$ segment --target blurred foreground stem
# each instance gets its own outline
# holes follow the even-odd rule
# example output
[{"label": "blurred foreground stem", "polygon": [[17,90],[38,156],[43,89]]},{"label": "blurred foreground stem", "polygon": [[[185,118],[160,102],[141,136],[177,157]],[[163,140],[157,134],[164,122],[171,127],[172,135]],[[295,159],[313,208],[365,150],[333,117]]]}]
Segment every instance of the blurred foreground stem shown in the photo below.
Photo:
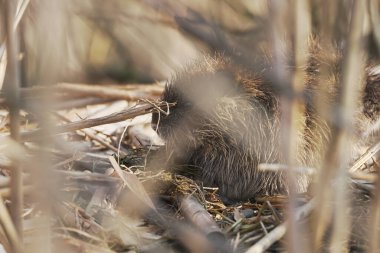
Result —
[{"label": "blurred foreground stem", "polygon": [[[4,20],[6,35],[7,59],[7,80],[4,85],[4,90],[9,108],[11,137],[18,142],[19,138],[19,133],[20,117],[19,112],[20,108],[19,103],[19,80],[18,51],[18,42],[15,30],[13,29],[14,25],[14,18],[17,1],[4,1],[5,8],[4,9]],[[22,221],[21,216],[23,203],[22,188],[22,170],[17,164],[13,164],[11,179],[11,203],[10,214],[20,240],[20,245],[22,242]],[[15,248],[13,248],[14,252],[20,252]]]}]

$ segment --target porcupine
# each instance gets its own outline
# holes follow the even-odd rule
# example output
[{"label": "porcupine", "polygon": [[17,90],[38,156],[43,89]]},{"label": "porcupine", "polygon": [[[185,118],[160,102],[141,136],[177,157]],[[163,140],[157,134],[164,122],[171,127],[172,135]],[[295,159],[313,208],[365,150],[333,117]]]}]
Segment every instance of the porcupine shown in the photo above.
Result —
[{"label": "porcupine", "polygon": [[[166,142],[166,152],[171,165],[182,165],[207,186],[215,186],[219,188],[219,193],[227,202],[243,200],[260,195],[287,194],[289,190],[285,171],[262,171],[257,169],[260,163],[283,163],[280,132],[281,113],[278,93],[275,86],[262,78],[270,68],[270,61],[264,64],[261,72],[253,72],[233,62],[230,58],[222,55],[215,56],[207,56],[178,73],[166,86],[161,100],[176,104],[167,116],[154,113],[152,119],[152,126]],[[299,118],[303,131],[298,134],[296,142],[296,167],[318,167],[322,159],[330,134],[327,122],[319,116],[314,104],[314,99],[320,91],[318,77],[320,63],[318,54],[314,53],[305,69],[307,76],[305,83],[305,115]],[[357,132],[362,131],[363,126],[372,124],[380,115],[379,103],[380,95],[380,74],[374,74],[367,69],[367,81],[359,105],[361,109],[358,118],[365,123],[358,123]],[[329,70],[328,77],[328,93],[321,96],[327,104],[336,100],[339,66],[339,55],[335,55]],[[297,174],[295,189],[298,193],[306,191],[309,183],[308,175]]]}]

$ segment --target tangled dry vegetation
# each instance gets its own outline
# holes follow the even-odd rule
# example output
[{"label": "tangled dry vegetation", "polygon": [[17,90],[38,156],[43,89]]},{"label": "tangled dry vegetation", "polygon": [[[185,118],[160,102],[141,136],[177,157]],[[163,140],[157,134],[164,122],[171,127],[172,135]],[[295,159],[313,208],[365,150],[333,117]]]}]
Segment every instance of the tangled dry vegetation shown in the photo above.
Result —
[{"label": "tangled dry vegetation", "polygon": [[[20,1],[16,12],[12,1],[0,1],[4,11],[0,16],[5,20],[0,39],[6,39],[7,46],[0,44],[0,82],[4,83],[0,98],[0,236],[1,252],[250,252],[317,252],[321,251],[340,252],[378,252],[380,198],[378,178],[380,141],[371,147],[351,164],[343,163],[338,156],[348,142],[348,130],[343,126],[334,133],[338,136],[331,145],[335,154],[326,159],[327,171],[315,185],[318,190],[303,194],[284,196],[261,196],[249,201],[231,205],[224,204],[218,196],[218,189],[162,168],[151,170],[146,166],[150,155],[154,155],[161,143],[150,127],[150,114],[154,111],[170,113],[171,104],[159,100],[165,83],[101,85],[58,82],[55,75],[60,68],[58,55],[46,54],[35,69],[40,75],[22,77],[40,81],[40,85],[20,88],[19,54],[14,31],[31,1]],[[244,1],[221,1],[228,12],[242,14],[241,20],[236,18],[237,27],[230,27],[227,22],[203,17],[201,11],[176,1],[155,1],[143,0],[143,5],[159,16],[153,21],[180,31],[212,51],[221,51],[243,64],[253,59],[250,46],[252,42],[262,41],[263,27],[272,29],[273,46],[281,39],[282,30],[289,26],[281,22],[290,18],[280,4],[272,2],[271,14],[278,14],[269,21],[245,9]],[[302,48],[308,35],[300,24],[316,26],[325,37],[335,36],[346,39],[348,46],[344,72],[348,78],[350,73],[362,74],[355,63],[361,62],[360,49],[371,55],[371,48],[363,50],[355,46],[365,32],[369,33],[375,49],[380,45],[379,21],[377,0],[368,0],[366,7],[359,2],[341,1],[330,3],[315,0],[311,1],[312,11],[297,0],[288,2],[297,14],[293,21],[295,32],[295,49]],[[370,223],[365,230],[365,244],[350,240],[350,226],[362,222],[360,214]],[[349,114],[351,109],[347,97],[354,95],[349,89],[342,97],[342,112]],[[361,205],[365,211],[351,218],[347,211],[354,204]],[[262,169],[283,170],[285,165],[261,164]],[[305,223],[311,223],[311,231],[296,230]],[[305,59],[296,52],[294,64],[301,64]],[[33,5],[37,10],[43,4],[50,9],[49,1],[35,1],[41,5]],[[324,5],[331,8],[332,15],[323,15]],[[255,20],[255,26],[241,26],[247,20]],[[291,137],[294,122],[286,122]],[[293,79],[295,83],[304,74],[296,72]],[[343,20],[347,15],[353,19],[349,26]],[[364,19],[368,21],[369,28],[362,30]],[[104,20],[97,23],[105,33]],[[289,112],[294,109],[292,102],[286,105]],[[351,83],[344,78],[346,87],[351,87]],[[309,14],[315,18],[311,24]],[[110,29],[109,33],[115,35],[115,31]],[[46,44],[55,44],[47,39]],[[109,16],[106,22],[113,22]],[[342,28],[349,31],[340,33]],[[9,13],[17,13],[16,18]],[[334,20],[336,27],[331,27]],[[297,90],[303,87],[292,87]]]},{"label": "tangled dry vegetation", "polygon": [[[153,110],[165,110],[172,105],[165,103],[144,102],[156,100],[162,89],[162,85],[150,85],[134,87],[126,86],[97,86],[75,85],[72,90],[70,85],[60,84],[49,88],[54,95],[57,91],[62,96],[77,94],[76,101],[85,101],[82,105],[75,105],[76,109],[61,108],[50,113],[60,124],[52,129],[51,134],[59,138],[53,143],[49,143],[42,151],[37,143],[43,138],[50,138],[37,127],[36,120],[28,113],[23,113],[20,118],[21,134],[20,139],[25,145],[21,145],[7,138],[3,138],[1,167],[2,175],[2,221],[5,225],[2,244],[9,253],[22,240],[18,235],[6,209],[7,201],[11,196],[10,187],[14,158],[23,170],[22,176],[23,180],[22,191],[25,206],[22,208],[23,238],[28,247],[41,247],[38,237],[44,232],[42,228],[51,225],[47,232],[53,237],[52,248],[53,252],[152,252],[159,249],[163,252],[172,251],[182,251],[184,247],[205,252],[218,244],[209,244],[204,237],[210,235],[219,243],[223,243],[221,249],[235,250],[255,244],[272,230],[282,224],[287,200],[286,196],[264,197],[255,201],[227,207],[218,197],[216,188],[207,187],[186,177],[161,170],[152,172],[144,168],[147,154],[155,152],[155,146],[134,148],[146,140],[153,141],[150,133],[149,117],[144,117]],[[39,94],[44,88],[35,87],[30,89],[22,89],[20,93],[30,95],[29,99],[40,99]],[[2,110],[4,117],[1,132],[5,134],[10,133],[8,111]],[[100,98],[106,98],[110,102],[90,105],[86,101],[90,98]],[[38,167],[47,169],[34,179],[33,172]],[[134,92],[146,95],[138,97],[143,101],[133,102]],[[118,100],[124,91],[128,94],[127,102]],[[199,240],[205,244],[191,245],[194,240]],[[299,199],[305,204],[309,198],[305,196]],[[82,87],[82,93],[78,96],[77,87]],[[49,223],[46,219],[46,210],[49,210]],[[284,246],[274,245],[273,249],[280,249]],[[110,94],[119,94],[115,98]],[[35,201],[43,199],[43,203]]]},{"label": "tangled dry vegetation", "polygon": [[[120,93],[125,91],[145,93],[145,102],[123,101],[116,101],[110,96],[103,94],[110,102],[93,105],[84,104],[73,109],[61,109],[51,113],[60,124],[52,129],[52,134],[59,138],[53,143],[48,143],[42,151],[40,146],[35,144],[43,138],[48,138],[47,134],[36,129],[36,121],[27,112],[21,115],[22,136],[23,146],[7,138],[3,140],[1,165],[2,171],[1,196],[3,200],[1,214],[3,229],[2,245],[9,253],[22,240],[18,235],[6,209],[11,195],[11,178],[14,161],[23,169],[22,193],[24,201],[22,212],[23,234],[24,245],[38,250],[41,246],[40,235],[52,236],[52,252],[181,252],[185,251],[198,252],[239,252],[253,246],[246,252],[261,252],[269,247],[271,251],[284,251],[287,246],[283,238],[286,232],[286,211],[289,201],[288,196],[264,196],[251,201],[233,205],[226,205],[218,197],[218,189],[206,186],[189,178],[162,170],[150,171],[144,167],[147,155],[155,153],[155,147],[150,145],[138,148],[143,141],[154,141],[150,135],[149,117],[144,117],[153,110],[166,110],[169,105],[165,103],[146,103],[158,99],[162,85],[151,85],[135,87],[93,86],[81,85],[83,89],[87,88],[89,92],[84,92],[75,100],[86,101],[90,98],[98,98],[92,92],[93,90]],[[372,194],[376,175],[356,173],[352,175],[362,192],[360,197],[365,199]],[[298,195],[296,220],[305,221],[313,208],[317,208],[312,198],[307,195]],[[378,144],[358,160],[352,167],[374,167],[373,156],[379,149]],[[9,134],[9,126],[5,121],[8,113],[3,109],[4,117],[1,133]],[[45,168],[37,178],[33,178],[34,170]],[[53,92],[61,89],[59,85],[52,87]],[[64,93],[77,92],[68,88]]]},{"label": "tangled dry vegetation", "polygon": [[[25,144],[21,145],[9,139],[4,139],[2,146],[2,186],[1,195],[4,200],[10,199],[10,180],[13,164],[11,159],[17,159],[17,165],[23,168],[23,178],[22,193],[24,199],[23,218],[23,238],[27,246],[40,248],[41,227],[49,225],[44,212],[49,210],[51,225],[49,232],[53,239],[52,247],[54,252],[148,252],[159,250],[164,252],[176,249],[181,251],[182,244],[198,250],[199,245],[190,245],[195,238],[204,241],[203,234],[199,234],[197,226],[206,235],[211,234],[223,242],[228,238],[233,241],[226,249],[252,245],[284,221],[284,211],[287,201],[285,196],[258,198],[255,203],[245,203],[233,206],[225,206],[217,196],[217,188],[206,187],[186,177],[163,171],[148,172],[144,167],[146,156],[149,152],[154,154],[154,147],[142,148],[134,148],[145,140],[153,141],[149,135],[151,130],[145,114],[157,109],[166,110],[169,104],[161,103],[134,102],[128,98],[128,102],[115,100],[110,93],[120,94],[128,90],[128,96],[133,97],[132,93],[146,94],[145,99],[153,100],[158,98],[162,85],[152,85],[136,87],[75,85],[75,89],[71,90],[69,85],[63,84],[51,87],[53,95],[57,91],[61,95],[77,94],[76,88],[82,87],[84,92],[74,100],[85,101],[74,109],[63,108],[50,114],[62,123],[52,129],[52,134],[60,138],[54,143],[50,143],[42,150],[35,143],[48,136],[37,128],[36,121],[27,113],[22,114],[20,120],[22,132],[20,138]],[[9,251],[20,242],[5,206],[8,202],[3,202],[2,218],[5,225],[2,244]],[[99,94],[111,101],[91,106],[85,102],[89,98],[99,98]],[[10,130],[7,121],[8,111],[2,110],[4,117],[1,132],[7,135]],[[42,165],[46,170],[37,179],[33,177],[33,170]],[[22,89],[22,94],[33,93],[40,88]],[[200,249],[206,250],[210,245],[205,242]],[[43,199],[45,203],[36,203],[36,199]],[[38,99],[38,95],[31,95],[30,99]],[[65,93],[60,89],[66,86]],[[36,161],[36,156],[43,160]]]}]

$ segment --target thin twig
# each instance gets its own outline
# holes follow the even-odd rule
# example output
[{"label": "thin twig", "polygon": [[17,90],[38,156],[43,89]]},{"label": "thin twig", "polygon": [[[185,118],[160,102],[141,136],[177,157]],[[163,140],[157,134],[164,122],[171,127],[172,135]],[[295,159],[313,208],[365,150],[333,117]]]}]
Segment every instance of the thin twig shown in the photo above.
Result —
[{"label": "thin twig", "polygon": [[[288,221],[285,221],[285,222],[278,226],[267,234],[267,235],[247,250],[246,253],[260,253],[264,252],[272,245],[283,237],[287,231]],[[297,221],[306,218],[315,207],[315,201],[316,200],[312,199],[310,201],[301,207],[297,209],[296,208],[295,219]]]},{"label": "thin twig", "polygon": [[[92,133],[92,132],[87,129],[80,129],[82,130],[77,130],[83,133],[91,139],[103,145],[111,150],[115,152],[119,152],[117,151],[119,150],[110,144],[105,140]],[[73,123],[67,117],[59,113],[55,113],[55,115],[66,122]]]},{"label": "thin twig", "polygon": [[352,173],[354,173],[363,165],[377,153],[380,149],[380,142],[378,142],[367,150],[351,167],[349,171]]}]

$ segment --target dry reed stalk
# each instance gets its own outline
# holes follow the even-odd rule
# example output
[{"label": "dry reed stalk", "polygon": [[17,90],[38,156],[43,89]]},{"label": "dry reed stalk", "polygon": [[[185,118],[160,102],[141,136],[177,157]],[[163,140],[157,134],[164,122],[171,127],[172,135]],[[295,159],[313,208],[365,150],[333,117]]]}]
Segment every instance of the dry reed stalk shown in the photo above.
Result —
[{"label": "dry reed stalk", "polygon": [[[295,207],[296,199],[294,186],[296,182],[296,173],[295,169],[298,141],[298,134],[303,132],[303,126],[299,119],[302,118],[305,112],[305,106],[299,95],[303,93],[306,75],[302,66],[306,66],[308,59],[308,42],[310,31],[310,23],[309,6],[308,1],[295,1],[287,8],[284,3],[272,1],[271,5],[274,17],[272,27],[273,49],[276,60],[274,68],[278,87],[283,86],[280,90],[288,92],[281,94],[281,108],[282,120],[281,124],[282,152],[288,167],[287,173],[290,187],[289,191],[288,222],[287,222],[289,241],[288,248],[290,252],[305,252],[305,245],[301,245],[300,243],[295,216]],[[295,10],[295,16],[294,20],[295,26],[295,37],[293,41],[295,50],[295,72],[293,77],[289,76],[286,69],[283,48],[283,41],[286,37],[286,31],[291,31],[290,24],[286,24],[291,20],[286,20],[286,10],[289,18],[291,15],[290,10]],[[279,235],[286,232],[281,226],[276,229]]]},{"label": "dry reed stalk", "polygon": [[144,85],[136,85],[132,84],[115,86],[117,85],[95,85],[76,83],[59,83],[54,85],[46,86],[34,86],[31,88],[20,88],[20,95],[22,98],[39,97],[46,95],[50,95],[54,93],[62,94],[63,93],[68,93],[77,96],[93,96],[102,98],[117,99],[124,99],[130,101],[136,101],[143,98],[159,97],[165,87],[156,84]]},{"label": "dry reed stalk", "polygon": [[[317,174],[317,178],[315,188],[314,196],[316,196],[316,200],[318,208],[312,215],[312,244],[311,248],[316,252],[315,248],[316,249],[320,248],[320,245],[331,215],[331,210],[329,201],[329,197],[331,193],[331,187],[329,187],[331,177],[333,173],[333,170],[331,165],[327,166],[321,166],[321,168],[318,168],[319,173]],[[322,101],[321,96],[317,96],[317,110],[326,120],[329,109],[327,104],[319,103]],[[321,76],[320,81],[327,77],[326,73],[328,72],[324,65],[321,68]],[[322,85],[322,89],[321,93],[327,93],[327,87]],[[325,154],[325,155],[333,150],[331,147]],[[324,162],[324,164],[328,164],[328,162]]]},{"label": "dry reed stalk", "polygon": [[377,178],[375,182],[375,192],[370,214],[370,220],[368,232],[368,236],[370,245],[368,252],[371,253],[375,253],[379,251],[379,232],[378,228],[380,227],[380,182],[379,178],[380,174],[380,170],[378,170],[377,173]]},{"label": "dry reed stalk", "polygon": [[21,241],[22,240],[19,236],[13,221],[10,216],[6,207],[4,204],[4,201],[2,197],[0,197],[0,222],[10,244],[13,253],[14,252],[23,252],[22,247],[23,247]]},{"label": "dry reed stalk", "polygon": [[[303,118],[305,114],[305,102],[299,97],[303,93],[307,75],[303,66],[307,66],[309,58],[309,38],[311,31],[311,22],[309,1],[305,0],[296,0],[291,7],[295,12],[294,19],[295,27],[293,43],[295,56],[295,72],[292,78],[292,86],[287,88],[293,90],[293,96],[289,99],[284,95],[282,99],[285,100],[284,105],[288,106],[284,108],[284,116],[285,120],[282,123],[284,145],[284,149],[285,158],[290,167],[287,172],[289,177],[289,185],[293,186],[296,181],[296,171],[295,171],[298,141],[300,132],[303,137],[305,135],[303,123],[299,119]],[[296,209],[296,193],[291,186],[290,191],[288,213],[289,218],[290,238],[289,248],[290,252],[308,252],[305,244],[301,244],[304,240],[299,240],[299,225],[297,224]]]},{"label": "dry reed stalk", "polygon": [[[33,195],[35,203],[39,203],[41,223],[44,225],[38,231],[34,231],[30,236],[34,239],[30,245],[30,251],[45,253],[52,253],[52,234],[51,221],[53,216],[52,209],[55,200],[53,197],[57,190],[56,178],[52,171],[52,159],[51,154],[47,151],[52,141],[47,137],[53,135],[55,130],[53,121],[50,112],[50,108],[54,108],[57,100],[52,97],[50,91],[43,91],[39,100],[30,101],[26,108],[31,108],[41,128],[39,132],[39,138],[36,139],[38,146],[38,150],[31,159],[31,180],[36,187]],[[47,85],[58,82],[65,73],[62,63],[67,61],[67,53],[66,49],[67,35],[64,28],[67,23],[67,17],[63,14],[67,6],[67,1],[51,0],[39,0],[34,2],[35,6],[34,10],[35,16],[35,32],[33,35],[33,41],[36,52],[40,52],[35,61],[35,77],[34,81],[42,85]]]},{"label": "dry reed stalk", "polygon": [[84,98],[68,99],[70,100],[61,101],[56,104],[54,109],[59,111],[60,110],[68,110],[76,108],[81,108],[86,107],[92,105],[96,105],[109,103],[115,101],[114,99],[103,98],[93,97],[82,97]]},{"label": "dry reed stalk", "polygon": [[5,251],[6,252],[12,252],[12,250],[8,240],[3,229],[1,227],[0,232],[0,238],[1,244]]},{"label": "dry reed stalk", "polygon": [[[14,27],[15,23],[13,14],[14,15],[16,8],[16,1],[5,1],[4,19],[6,34],[7,56],[8,81],[4,86],[4,91],[6,95],[6,99],[10,112],[10,127],[11,137],[16,141],[18,141],[20,137],[20,117],[19,113],[20,109],[19,100],[19,94],[20,78],[18,62],[18,39]],[[22,169],[17,163],[13,163],[11,178],[11,206],[10,213],[19,239],[18,243],[22,249],[22,221],[21,217],[23,205],[22,184]],[[19,248],[12,245],[14,252],[19,252]]]},{"label": "dry reed stalk", "polygon": [[[375,194],[373,203],[371,208],[370,219],[372,222],[369,223],[368,235],[370,244],[370,247],[368,252],[373,253],[378,252],[379,246],[380,248],[379,241],[379,233],[378,229],[380,226],[380,179],[379,181],[380,171],[378,167],[377,178],[375,182]],[[369,10],[372,26],[372,31],[373,31],[376,43],[378,49],[380,49],[380,29],[379,22],[380,24],[379,6],[379,2],[376,0],[370,0]],[[380,150],[380,142],[374,146],[369,149],[366,154],[366,159],[371,157]],[[357,166],[353,169],[357,169],[361,165],[360,162],[364,163],[366,161],[359,160]]]},{"label": "dry reed stalk", "polygon": [[[342,90],[338,95],[338,103],[339,113],[331,124],[332,137],[327,149],[324,162],[319,174],[319,179],[315,188],[319,190],[315,192],[318,209],[314,213],[314,219],[312,228],[313,232],[313,250],[317,251],[320,247],[330,219],[334,213],[333,220],[334,228],[331,238],[330,250],[334,252],[340,252],[347,251],[347,244],[349,236],[350,226],[350,220],[347,211],[349,207],[349,198],[347,184],[348,170],[348,152],[350,132],[353,126],[352,122],[355,103],[358,99],[357,85],[362,81],[363,68],[364,64],[362,53],[362,48],[363,44],[362,37],[362,27],[364,16],[364,8],[360,2],[354,2],[352,9],[352,16],[348,41],[343,64],[341,83]],[[317,107],[325,116],[327,110],[326,106],[321,105]],[[333,193],[330,185],[334,179],[336,183]],[[329,31],[324,34],[331,34]],[[328,43],[324,37],[325,43]],[[333,204],[329,203],[333,200]]]},{"label": "dry reed stalk", "polygon": [[160,96],[162,92],[164,87],[159,85],[129,85],[122,87],[118,87],[107,85],[101,85],[103,86],[95,85],[78,84],[64,83],[60,83],[52,87],[61,92],[68,92],[78,94],[89,95],[107,98],[124,99],[130,101],[135,101],[145,97],[148,98]]},{"label": "dry reed stalk", "polygon": [[8,177],[4,178],[2,178],[2,180],[0,182],[0,189],[10,187],[10,178]]},{"label": "dry reed stalk", "polygon": [[[97,118],[84,120],[70,123],[51,128],[54,129],[54,133],[57,134],[73,131],[79,130],[96,126],[118,122],[133,118],[138,116],[150,113],[154,110],[164,110],[173,105],[165,103],[152,104],[154,103],[148,104],[149,103],[138,106],[129,108],[123,111],[106,116]],[[21,141],[28,141],[39,140],[42,136],[43,131],[40,129],[38,129],[33,131],[27,132],[21,134]]]},{"label": "dry reed stalk", "polygon": [[[6,198],[10,197],[11,195],[11,188],[1,188],[0,191],[0,196]],[[22,193],[23,195],[28,194],[30,194],[30,191],[34,188],[30,185],[24,185],[22,189]]]},{"label": "dry reed stalk", "polygon": [[[118,149],[110,144],[105,140],[102,138],[97,136],[97,135],[86,129],[80,129],[82,130],[78,130],[87,136],[91,139],[103,145],[111,150],[116,153],[118,152]],[[55,113],[56,116],[67,123],[72,123],[69,118],[59,113]],[[124,155],[125,155],[123,151],[122,153]]]},{"label": "dry reed stalk", "polygon": [[[321,168],[318,168],[319,173],[317,175],[314,188],[316,192],[312,193],[315,197],[316,204],[319,208],[312,213],[311,222],[311,229],[312,235],[311,240],[311,247],[314,253],[319,249],[325,232],[329,222],[330,222],[332,212],[330,203],[331,189],[330,185],[335,169],[331,161],[327,156],[334,152],[335,146],[330,144],[324,155],[324,160]],[[314,1],[314,8],[320,10],[315,16],[315,18],[319,24],[317,30],[320,34],[320,43],[325,52],[325,55],[333,55],[337,53],[331,43],[335,38],[333,28],[338,19],[337,10],[339,2],[327,1]],[[329,104],[325,103],[323,97],[329,93],[329,68],[331,67],[328,63],[320,65],[319,85],[321,89],[321,95],[316,97],[316,108],[320,116],[327,122],[329,122],[329,114],[332,109]]]},{"label": "dry reed stalk", "polygon": [[[6,68],[7,62],[6,57],[7,59],[7,53],[6,42],[4,41],[0,46],[0,90],[2,87],[5,75]],[[30,0],[20,0],[22,1],[18,1],[18,4],[16,10],[16,15],[13,24],[13,30],[16,32],[18,26],[30,2]],[[3,101],[0,102],[1,104]]]},{"label": "dry reed stalk", "polygon": [[[371,207],[370,217],[370,221],[369,225],[368,234],[370,245],[368,252],[371,253],[375,253],[379,251],[379,238],[380,216],[380,180],[378,179],[380,175],[380,169],[378,166],[377,177],[375,183],[375,193],[374,200]],[[380,149],[380,142],[373,147],[369,150],[373,150],[374,148],[379,147]],[[370,158],[369,153],[370,155],[372,153],[368,151],[365,155],[367,155],[367,158]],[[377,152],[373,153],[372,154],[373,155]]]},{"label": "dry reed stalk", "polygon": [[380,48],[380,28],[379,23],[380,25],[380,20],[379,9],[380,5],[378,0],[369,0],[369,12],[371,20],[372,30],[374,34],[376,44],[378,49]]},{"label": "dry reed stalk", "polygon": [[181,199],[180,204],[180,210],[185,218],[192,224],[199,228],[201,232],[205,234],[205,236],[213,235],[217,235],[221,239],[225,240],[224,235],[221,231],[220,227],[216,223],[212,218],[212,217],[205,208],[205,207],[200,204],[197,199],[191,196],[186,196]]},{"label": "dry reed stalk", "polygon": [[335,207],[333,229],[331,245],[330,251],[335,252],[342,252],[347,251],[347,244],[350,234],[350,218],[348,212],[344,211],[350,209],[350,197],[347,182],[348,175],[347,171],[349,159],[347,147],[351,145],[350,139],[353,127],[353,118],[355,109],[355,102],[359,100],[359,91],[358,86],[364,79],[364,70],[365,60],[363,56],[363,25],[365,18],[365,12],[366,10],[364,2],[354,1],[352,8],[352,14],[349,34],[348,36],[346,53],[343,65],[342,74],[342,92],[338,106],[340,105],[342,117],[339,117],[338,125],[334,130],[336,136],[337,146],[335,151],[337,155],[335,164],[337,165],[337,176],[338,182],[336,186],[334,199]]},{"label": "dry reed stalk", "polygon": [[180,210],[183,215],[188,222],[192,225],[199,230],[199,233],[204,235],[212,244],[216,248],[215,251],[220,252],[228,252],[231,250],[227,242],[224,234],[216,223],[213,219],[209,212],[199,203],[197,199],[190,195],[182,198],[180,202]]},{"label": "dry reed stalk", "polygon": [[370,147],[359,159],[355,161],[355,163],[351,166],[350,171],[351,173],[355,173],[356,172],[370,159],[379,151],[380,151],[380,142],[379,142]]}]

